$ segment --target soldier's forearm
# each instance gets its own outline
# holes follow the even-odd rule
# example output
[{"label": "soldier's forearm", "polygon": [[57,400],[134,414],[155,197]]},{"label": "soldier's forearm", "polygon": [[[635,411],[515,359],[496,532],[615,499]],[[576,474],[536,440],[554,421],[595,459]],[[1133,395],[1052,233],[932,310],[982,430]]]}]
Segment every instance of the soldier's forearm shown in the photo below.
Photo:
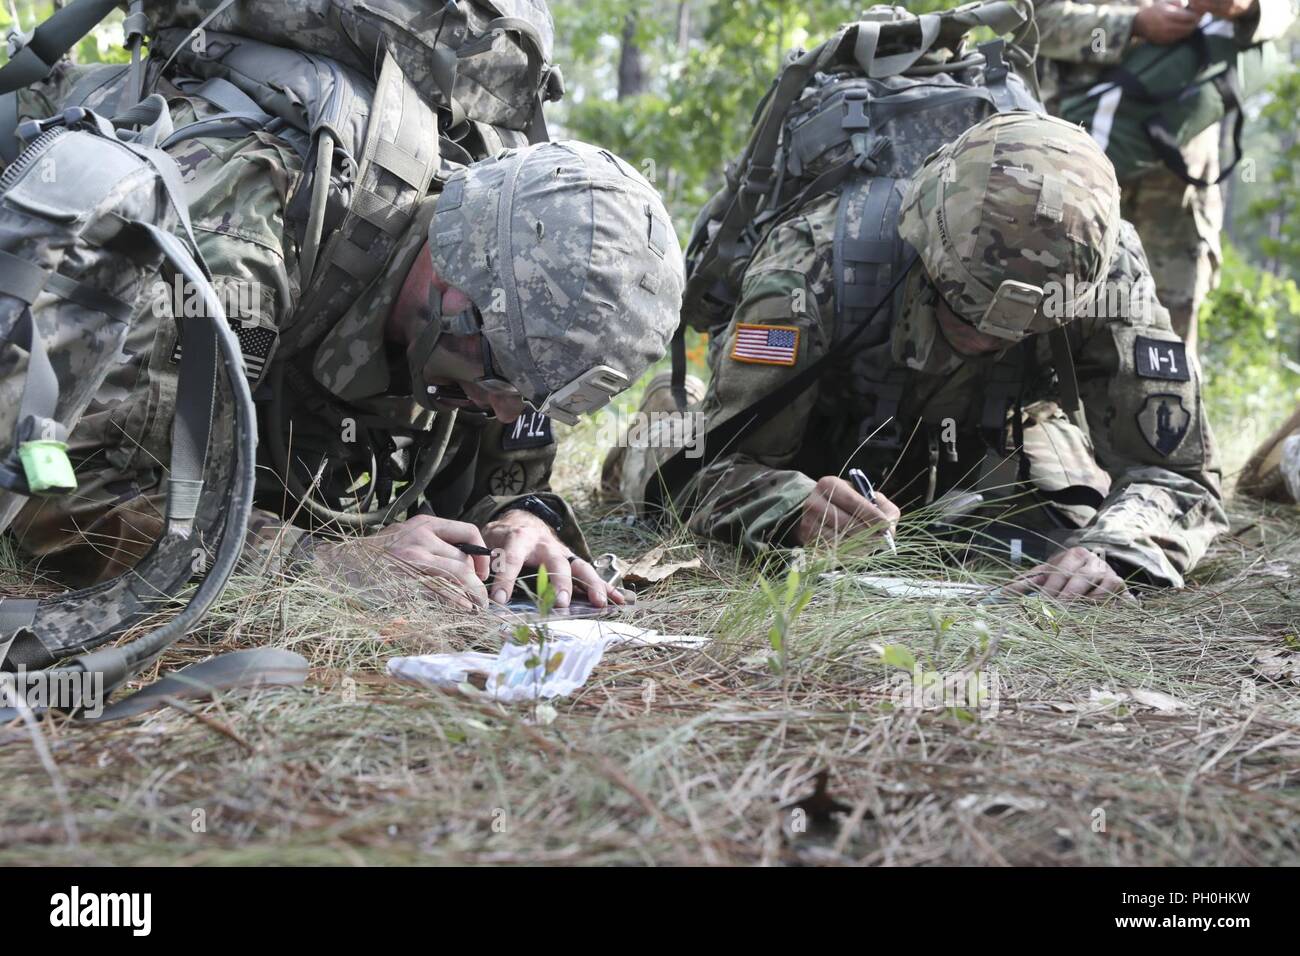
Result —
[{"label": "soldier's forearm", "polygon": [[1082,64],[1108,65],[1119,62],[1133,38],[1134,24],[1140,8],[1134,4],[1091,4],[1060,0],[1038,5],[1037,18],[1041,36],[1039,54],[1042,58]]},{"label": "soldier's forearm", "polygon": [[1180,588],[1184,585],[1186,575],[1201,561],[1214,538],[1229,528],[1219,495],[1195,480],[1154,469],[1144,469],[1113,489],[1092,524],[1071,537],[1068,543],[1100,551],[1116,566],[1135,569],[1152,585]]},{"label": "soldier's forearm", "polygon": [[749,553],[760,553],[771,547],[789,543],[786,539],[815,484],[815,480],[798,471],[774,469],[745,456],[734,455],[713,463],[699,474],[683,491],[677,500],[688,503],[688,526],[692,532],[718,540],[742,545]]}]

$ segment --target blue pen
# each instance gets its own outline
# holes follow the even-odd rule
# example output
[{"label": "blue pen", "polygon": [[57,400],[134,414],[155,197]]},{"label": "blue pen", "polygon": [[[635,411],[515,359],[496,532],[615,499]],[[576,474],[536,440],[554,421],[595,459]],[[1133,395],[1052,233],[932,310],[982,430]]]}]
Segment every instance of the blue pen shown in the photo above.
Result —
[{"label": "blue pen", "polygon": [[[869,479],[861,469],[854,468],[849,470],[848,474],[859,494],[874,505],[879,505],[874,489]],[[896,545],[892,531],[886,526],[884,537],[892,552],[897,553]]]}]

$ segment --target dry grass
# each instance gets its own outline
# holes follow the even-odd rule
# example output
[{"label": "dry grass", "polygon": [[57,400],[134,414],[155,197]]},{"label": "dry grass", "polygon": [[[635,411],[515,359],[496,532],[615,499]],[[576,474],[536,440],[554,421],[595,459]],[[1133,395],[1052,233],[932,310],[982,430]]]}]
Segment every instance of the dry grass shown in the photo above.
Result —
[{"label": "dry grass", "polygon": [[[757,571],[724,549],[703,548],[704,565],[643,596],[632,619],[670,633],[710,633],[715,642],[703,651],[644,649],[614,651],[550,726],[533,725],[528,707],[504,708],[481,696],[430,692],[389,681],[382,670],[390,655],[491,646],[493,631],[484,621],[405,601],[376,612],[306,580],[274,589],[243,580],[230,590],[207,627],[166,658],[166,668],[223,650],[267,644],[296,649],[313,664],[306,688],[234,696],[203,707],[205,722],[171,708],[127,724],[89,727],[48,720],[42,728],[54,765],[41,764],[23,723],[0,728],[0,769],[8,782],[0,822],[0,863],[460,863],[1293,864],[1300,860],[1300,691],[1260,675],[1251,662],[1261,650],[1296,650],[1300,602],[1295,513],[1236,505],[1234,527],[1186,593],[1151,597],[1140,605],[1064,610],[1035,601],[982,608],[969,603],[881,600],[845,584],[822,584],[787,639],[784,671],[775,674],[766,661],[771,614],[755,586]],[[905,645],[934,670],[961,671],[983,654],[1000,682],[996,713],[901,709],[894,701],[899,672],[884,665],[873,644]],[[634,557],[659,539],[589,507],[595,547]],[[575,435],[561,477],[568,487],[591,486],[597,460]],[[1093,698],[1131,688],[1159,690],[1183,703],[1173,712]],[[809,795],[821,770],[845,813],[792,812],[790,805]],[[927,569],[903,530],[899,565]],[[68,814],[60,813],[51,774],[68,792]]]}]

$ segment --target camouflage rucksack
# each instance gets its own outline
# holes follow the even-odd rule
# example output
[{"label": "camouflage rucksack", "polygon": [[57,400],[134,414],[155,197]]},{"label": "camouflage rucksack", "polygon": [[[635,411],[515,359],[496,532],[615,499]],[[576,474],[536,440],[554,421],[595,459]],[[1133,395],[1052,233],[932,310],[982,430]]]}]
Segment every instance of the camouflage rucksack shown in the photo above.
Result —
[{"label": "camouflage rucksack", "polygon": [[[735,306],[741,278],[757,246],[782,218],[823,194],[839,188],[854,174],[887,177],[909,176],[931,152],[994,111],[1019,108],[1042,110],[1030,88],[1035,50],[1024,47],[1034,28],[1032,6],[1024,0],[994,0],[918,16],[901,7],[875,6],[811,51],[794,50],[759,106],[749,142],[737,160],[727,166],[726,183],[699,215],[687,249],[688,281],[683,312],[684,324],[704,332],[726,323]],[[967,35],[980,26],[1012,39],[1009,45],[999,38],[979,45],[978,52],[966,49]]]},{"label": "camouflage rucksack", "polygon": [[[313,344],[385,269],[399,238],[446,162],[467,164],[507,148],[548,139],[542,105],[563,95],[563,80],[551,61],[554,27],[545,0],[366,0],[186,0],[180,3],[134,0],[124,28],[132,64],[99,68],[79,82],[64,106],[88,106],[110,115],[133,104],[163,78],[188,77],[207,82],[194,91],[227,110],[222,119],[229,135],[245,135],[250,126],[271,124],[300,151],[305,164],[288,212],[301,254],[300,305],[278,342],[260,342],[259,365],[270,365],[270,348],[301,350]],[[0,76],[0,156],[11,159],[17,115],[13,91],[44,78],[68,49],[117,5],[111,0],[74,0],[20,42]],[[222,123],[210,121],[176,135],[211,135]],[[148,61],[141,59],[144,37],[150,38]]]},{"label": "camouflage rucksack", "polygon": [[[809,52],[794,51],[758,108],[750,140],[738,160],[727,168],[726,183],[699,215],[687,251],[688,278],[682,320],[673,342],[673,395],[679,407],[685,407],[685,329],[716,332],[732,319],[744,274],[757,248],[779,223],[821,195],[842,193],[833,245],[837,341],[824,358],[802,370],[758,402],[708,430],[704,455],[688,459],[682,451],[663,463],[645,493],[651,510],[682,487],[692,474],[750,430],[762,425],[815,383],[835,363],[853,359],[855,374],[870,383],[875,409],[861,429],[881,449],[898,443],[896,412],[905,388],[895,369],[871,367],[875,349],[889,334],[893,302],[911,261],[897,228],[905,183],[929,155],[992,113],[1019,110],[1042,112],[1032,72],[1034,26],[1032,6],[1024,0],[998,0],[917,16],[900,7],[877,6]],[[981,26],[1012,40],[994,39],[967,50],[967,34]]]},{"label": "camouflage rucksack", "polygon": [[[196,251],[177,167],[157,146],[172,129],[164,100],[156,95],[121,117],[124,124],[146,124],[140,134],[126,134],[96,114],[76,108],[49,120],[28,122],[21,131],[31,144],[0,176],[0,532],[7,528],[30,497],[76,494],[77,481],[67,439],[110,372],[121,364],[131,323],[157,302],[178,303],[180,294],[159,297],[158,281],[203,297],[201,315],[178,320],[183,345],[167,487],[165,533],[133,570],[85,590],[38,599],[0,598],[0,663],[5,671],[42,669],[64,658],[81,655],[61,671],[98,673],[110,691],[195,625],[224,586],[239,557],[252,504],[256,431],[251,395],[240,366],[239,347]],[[130,645],[98,649],[152,615],[204,568],[207,574],[182,612]]]},{"label": "camouflage rucksack", "polygon": [[184,29],[196,46],[203,45],[207,31],[240,35],[324,56],[374,78],[387,53],[395,59],[400,70],[432,108],[449,111],[452,127],[467,119],[528,133],[535,142],[546,139],[541,103],[561,97],[564,81],[552,61],[554,26],[546,0],[189,0],[73,0],[11,49],[11,62],[0,74],[0,93],[20,89],[46,77],[61,57],[117,7],[129,7],[124,29],[126,44],[133,52],[132,89],[140,91],[143,78],[140,59],[142,41],[170,29]]}]

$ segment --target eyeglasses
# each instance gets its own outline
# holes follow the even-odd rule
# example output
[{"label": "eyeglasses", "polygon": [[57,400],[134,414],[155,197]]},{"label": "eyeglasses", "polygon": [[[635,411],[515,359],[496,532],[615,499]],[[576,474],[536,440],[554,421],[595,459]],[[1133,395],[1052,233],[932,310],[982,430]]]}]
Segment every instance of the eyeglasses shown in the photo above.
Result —
[{"label": "eyeglasses", "polygon": [[[548,416],[564,424],[576,425],[580,416],[599,410],[630,385],[628,377],[618,370],[606,365],[595,366],[540,400],[526,398],[499,370],[494,361],[490,343],[482,333],[482,315],[475,306],[450,318],[436,313],[431,320],[431,328],[411,347],[424,357],[418,366],[423,380],[412,384],[419,390],[423,387],[430,402],[442,404],[463,412],[482,413],[459,386],[428,384],[433,379],[472,383],[486,392],[518,399],[528,410]],[[444,336],[477,337],[480,347],[477,361],[461,350],[437,347]]]}]

